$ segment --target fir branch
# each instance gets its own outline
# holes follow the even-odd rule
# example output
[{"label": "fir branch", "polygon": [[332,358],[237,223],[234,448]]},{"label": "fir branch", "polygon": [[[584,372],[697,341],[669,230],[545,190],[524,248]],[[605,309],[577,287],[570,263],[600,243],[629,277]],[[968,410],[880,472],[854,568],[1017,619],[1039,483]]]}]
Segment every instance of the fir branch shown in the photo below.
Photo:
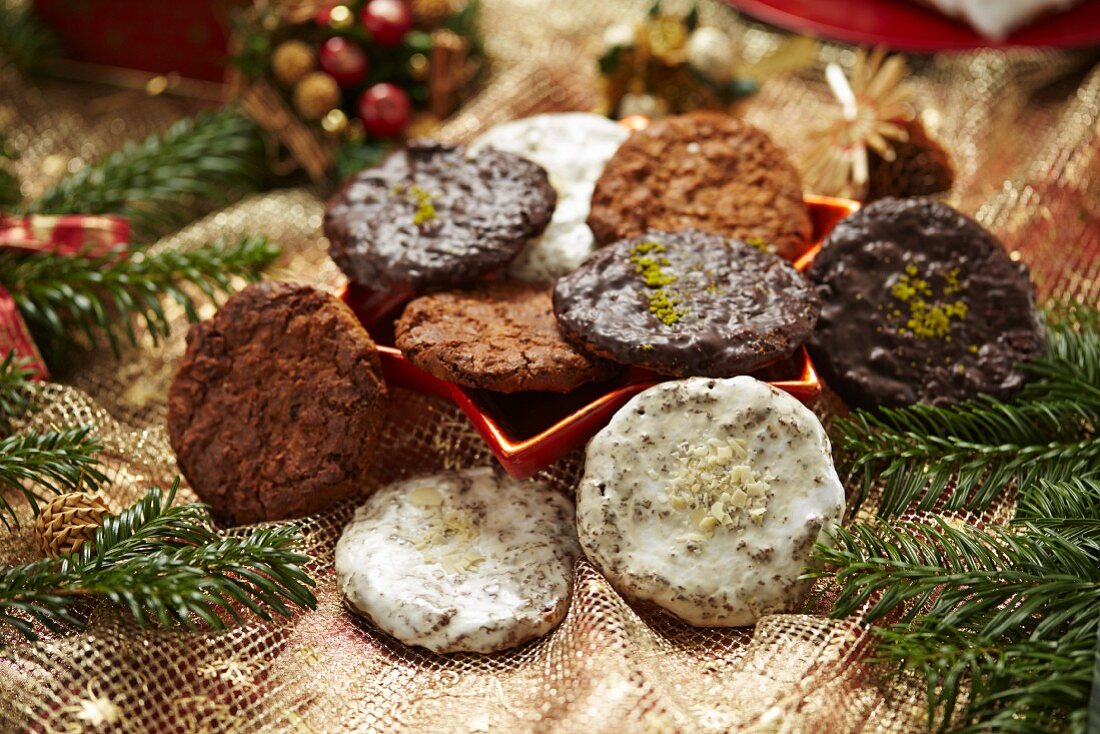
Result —
[{"label": "fir branch", "polygon": [[[998,639],[982,638],[927,621],[914,629],[891,627],[879,632],[880,646],[876,661],[916,672],[925,679],[930,727],[959,733],[1020,732],[1043,734],[1060,731],[1083,731],[1095,643],[1088,640],[1026,642],[1007,644]],[[968,693],[964,704],[962,695],[964,688]]]},{"label": "fir branch", "polygon": [[0,514],[0,521],[7,527],[20,524],[15,511],[6,495],[7,490],[17,490],[28,502],[36,516],[39,511],[39,502],[44,502],[43,490],[54,494],[82,490],[95,491],[107,478],[98,468],[96,454],[103,448],[91,435],[90,426],[40,432],[30,431],[0,439],[0,491]]},{"label": "fir branch", "polygon": [[36,65],[49,58],[57,55],[60,45],[54,33],[35,16],[31,2],[14,2],[7,0],[0,2],[0,60],[10,63],[24,72],[35,72]]},{"label": "fir branch", "polygon": [[87,167],[59,182],[28,207],[27,213],[56,214],[79,213],[116,213],[129,217],[136,242],[147,242],[180,227],[197,214],[196,204],[200,200],[212,208],[232,202],[243,193],[259,188],[265,172],[264,146],[254,123],[234,108],[180,121],[163,134],[151,136],[141,143],[128,143],[96,165]]},{"label": "fir branch", "polygon": [[944,730],[972,732],[1031,732],[1084,731],[1100,630],[1100,479],[1074,478],[1061,483],[1043,482],[1022,488],[1020,509],[1008,528],[977,529],[938,517],[893,523],[878,518],[836,531],[834,547],[818,546],[815,556],[832,571],[814,572],[811,578],[834,576],[838,588],[833,616],[845,616],[862,610],[864,623],[891,622],[882,629],[874,661],[917,672],[926,679],[930,720]]},{"label": "fir branch", "polygon": [[33,371],[29,366],[29,359],[19,356],[12,348],[0,363],[0,434],[11,433],[11,421],[22,416],[30,406],[30,400],[34,387],[32,380]]},{"label": "fir branch", "polygon": [[1059,482],[1072,477],[1100,477],[1100,352],[1100,310],[1079,306],[1066,307],[1050,320],[1047,355],[1022,367],[1032,378],[1013,400],[1002,403],[986,396],[951,408],[921,405],[873,413],[860,411],[836,423],[837,446],[843,451],[842,465],[858,484],[857,505],[878,482],[882,481],[882,497],[877,512],[880,516],[894,516],[910,508],[930,510],[942,501],[947,509],[984,510],[1008,488],[1026,486],[1039,481]]},{"label": "fir branch", "polygon": [[[908,623],[920,617],[932,618],[950,628],[966,629],[979,636],[994,637],[1010,631],[1043,640],[1067,624],[1076,634],[1092,637],[1100,620],[1100,552],[1077,545],[1051,529],[1026,522],[1023,533],[994,528],[985,532],[968,526],[954,527],[942,518],[889,524],[880,520],[856,524],[835,534],[836,547],[820,549],[819,558],[838,570],[835,577],[841,588],[834,606],[834,615],[846,616],[869,604],[865,619],[869,624],[889,615]],[[1056,613],[1039,614],[1043,610],[1057,609]]]},{"label": "fir branch", "polygon": [[123,335],[132,344],[138,343],[133,321],[139,318],[154,341],[170,334],[170,324],[161,302],[162,295],[166,295],[183,307],[189,320],[198,320],[194,297],[181,286],[192,285],[212,300],[232,290],[232,278],[237,275],[252,280],[277,257],[279,250],[262,237],[246,237],[232,247],[220,241],[190,252],[167,251],[155,254],[129,252],[96,259],[63,256],[53,253],[40,253],[29,256],[0,255],[0,282],[11,294],[24,317],[35,333],[64,345],[71,329],[78,329],[93,345],[104,335],[117,355]]},{"label": "fir branch", "polygon": [[1092,733],[1100,731],[1100,632],[1098,632],[1094,656],[1091,692],[1088,705],[1086,727],[1085,731]]},{"label": "fir branch", "polygon": [[0,622],[9,624],[30,639],[36,639],[35,622],[55,632],[82,625],[80,610],[91,600],[106,599],[127,609],[139,624],[194,628],[201,622],[214,629],[225,629],[227,619],[242,621],[240,606],[267,620],[274,613],[290,617],[290,605],[315,609],[314,582],[300,567],[310,559],[298,551],[303,539],[293,526],[258,529],[242,537],[222,537],[210,528],[204,505],[195,503],[173,506],[178,480],[166,495],[157,487],[121,514],[107,519],[91,544],[85,544],[78,553],[8,569],[0,579]]}]

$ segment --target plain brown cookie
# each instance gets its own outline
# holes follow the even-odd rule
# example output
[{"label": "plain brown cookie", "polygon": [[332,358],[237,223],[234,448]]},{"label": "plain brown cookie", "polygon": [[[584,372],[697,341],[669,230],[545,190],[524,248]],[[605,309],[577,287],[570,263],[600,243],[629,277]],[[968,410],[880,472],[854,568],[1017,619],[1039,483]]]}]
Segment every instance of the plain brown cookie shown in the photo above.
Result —
[{"label": "plain brown cookie", "polygon": [[243,524],[308,515],[360,490],[371,464],[380,429],[385,388],[375,344],[348,307],[332,296],[302,284],[267,282],[249,286],[226,301],[213,318],[193,326],[187,336],[187,350],[169,390],[168,433],[182,472],[218,520],[229,524]]},{"label": "plain brown cookie", "polygon": [[410,302],[396,325],[396,345],[413,364],[441,379],[466,386],[508,393],[527,391],[569,392],[581,384],[610,377],[618,368],[607,361],[588,357],[571,346],[560,335],[553,311],[549,286],[502,281],[467,291],[455,291],[422,297]]},{"label": "plain brown cookie", "polygon": [[695,229],[738,239],[767,249],[792,260],[808,248],[812,230],[809,212],[803,201],[800,176],[786,155],[765,133],[740,119],[716,112],[697,112],[658,120],[625,141],[606,166],[594,190],[588,223],[600,245],[639,236],[649,230],[672,231]]}]

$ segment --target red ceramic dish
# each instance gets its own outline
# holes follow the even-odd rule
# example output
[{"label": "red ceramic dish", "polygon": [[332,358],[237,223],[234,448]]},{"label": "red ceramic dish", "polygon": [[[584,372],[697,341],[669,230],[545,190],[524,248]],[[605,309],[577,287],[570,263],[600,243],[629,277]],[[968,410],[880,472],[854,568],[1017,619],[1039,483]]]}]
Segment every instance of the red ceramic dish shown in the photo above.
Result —
[{"label": "red ceramic dish", "polygon": [[859,44],[882,44],[897,50],[920,52],[975,49],[983,47],[1008,48],[1019,46],[1075,47],[1100,43],[1100,0],[1089,0],[1071,9],[1039,18],[1018,30],[1002,42],[992,41],[981,36],[964,23],[907,0],[729,0],[730,4],[748,15],[768,23],[802,33]]},{"label": "red ceramic dish", "polygon": [[[412,365],[393,345],[393,324],[408,298],[378,295],[352,284],[341,295],[379,344],[383,371],[388,384],[436,395],[453,402],[466,414],[506,471],[516,478],[527,478],[583,444],[610,420],[613,414],[634,395],[668,378],[646,371],[633,368],[613,380],[583,386],[566,395],[547,393],[521,393],[509,395],[462,387],[435,377]],[[757,375],[806,403],[820,395],[820,381],[804,347],[786,364],[772,367]],[[840,221],[858,208],[858,202],[819,196],[806,196],[814,226],[814,247],[795,264],[803,270],[819,248],[819,242]]]}]

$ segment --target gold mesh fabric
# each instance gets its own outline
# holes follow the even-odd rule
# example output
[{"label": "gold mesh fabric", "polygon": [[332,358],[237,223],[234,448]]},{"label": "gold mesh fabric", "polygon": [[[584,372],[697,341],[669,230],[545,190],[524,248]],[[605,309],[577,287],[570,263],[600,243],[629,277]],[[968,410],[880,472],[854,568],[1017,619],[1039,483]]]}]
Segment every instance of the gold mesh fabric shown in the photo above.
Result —
[{"label": "gold mesh fabric", "polygon": [[[343,607],[331,567],[333,545],[355,502],[299,522],[319,585],[317,610],[212,635],[140,629],[108,604],[90,610],[87,631],[26,643],[8,633],[0,658],[0,730],[162,732],[344,731],[413,732],[913,732],[925,730],[921,683],[905,678],[881,679],[865,659],[872,639],[857,620],[830,620],[816,613],[764,617],[753,629],[692,629],[657,611],[630,607],[584,560],[578,565],[572,606],[564,623],[549,636],[508,654],[443,656],[408,648],[377,632]],[[953,156],[959,181],[947,198],[1001,235],[1010,251],[1031,265],[1043,297],[1072,296],[1095,304],[1100,293],[1100,79],[1095,52],[992,51],[912,58],[913,79],[926,124]],[[649,2],[483,0],[485,34],[496,80],[443,130],[451,138],[466,139],[500,117],[590,103],[593,54],[607,25],[639,19]],[[48,387],[29,426],[95,424],[110,482],[104,493],[113,511],[135,500],[151,485],[168,486],[178,471],[163,429],[166,387],[184,347],[185,321],[179,312],[171,339],[129,350],[118,360],[105,351],[90,353],[57,371],[64,383]],[[128,138],[162,128],[195,104],[132,94],[113,103],[117,91],[53,83],[31,88],[7,72],[0,74],[0,115],[26,152],[19,164],[31,196],[69,168],[74,155],[87,163]],[[285,249],[270,275],[338,290],[344,278],[328,259],[320,229],[324,201],[313,190],[293,189],[258,195],[204,218],[154,247],[185,249],[216,238],[263,232]],[[395,391],[376,468],[364,492],[401,476],[491,462],[483,445],[456,408],[433,398]],[[820,75],[825,63],[851,61],[850,48],[826,43],[812,48],[812,63],[799,72],[767,79],[760,93],[737,108],[797,156],[805,149],[818,110],[830,101]],[[726,26],[749,64],[785,47],[784,37],[708,3],[703,20]],[[11,564],[36,558],[28,512],[21,529],[2,535],[0,562]],[[583,458],[574,453],[541,477],[563,492],[572,492]],[[959,515],[967,522],[1002,522],[1012,513],[1011,497],[985,516]],[[828,396],[815,407],[826,419],[839,409]],[[180,499],[195,499],[185,486]]]}]

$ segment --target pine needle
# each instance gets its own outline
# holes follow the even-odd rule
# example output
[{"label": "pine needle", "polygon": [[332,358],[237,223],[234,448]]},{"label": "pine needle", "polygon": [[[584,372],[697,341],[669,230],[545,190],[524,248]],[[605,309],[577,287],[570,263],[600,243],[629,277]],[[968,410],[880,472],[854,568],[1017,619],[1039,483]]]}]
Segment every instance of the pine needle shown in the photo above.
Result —
[{"label": "pine needle", "polygon": [[811,573],[811,578],[834,577],[838,591],[832,614],[839,617],[862,611],[864,624],[883,623],[874,661],[916,672],[926,680],[930,721],[943,730],[974,732],[1084,732],[1100,631],[1100,479],[1075,478],[1062,482],[1042,481],[1022,488],[1019,510],[1010,527],[980,529],[936,516],[903,522],[874,519],[835,532],[835,547],[818,546],[815,554],[826,570]]},{"label": "pine needle", "polygon": [[156,487],[127,510],[106,520],[91,544],[85,544],[78,553],[8,569],[0,578],[0,624],[6,623],[33,641],[37,637],[34,622],[60,634],[68,627],[82,627],[82,609],[91,601],[108,600],[127,610],[139,625],[225,628],[229,621],[242,621],[245,610],[270,620],[272,613],[290,617],[293,607],[315,608],[314,582],[301,568],[310,558],[299,551],[303,539],[293,526],[262,528],[243,536],[223,537],[211,529],[204,505],[195,503],[173,506],[178,481],[166,494]]},{"label": "pine needle", "polygon": [[107,478],[99,469],[96,454],[103,448],[91,435],[91,427],[85,426],[44,432],[30,431],[0,439],[0,505],[0,520],[6,527],[19,526],[18,517],[7,496],[7,491],[14,490],[26,499],[35,515],[39,513],[39,503],[44,502],[43,491],[55,494],[76,491],[95,491]]},{"label": "pine needle", "polygon": [[34,389],[34,384],[31,379],[33,372],[30,368],[28,359],[17,355],[14,349],[6,354],[0,364],[0,434],[11,433],[11,421],[23,415],[30,406],[30,399]]},{"label": "pine needle", "polygon": [[150,242],[163,235],[176,230],[203,210],[211,210],[237,200],[245,193],[259,189],[265,174],[264,146],[254,123],[234,108],[176,122],[166,133],[151,136],[139,143],[129,142],[99,163],[85,168],[59,182],[27,207],[27,214],[117,213],[130,218],[135,242]]},{"label": "pine needle", "polygon": [[1079,306],[1064,306],[1050,317],[1047,355],[1022,367],[1032,377],[1019,394],[1006,403],[985,396],[951,408],[923,405],[873,412],[859,411],[837,423],[835,436],[842,453],[842,466],[858,486],[857,505],[881,482],[882,496],[876,513],[884,517],[898,516],[907,509],[928,510],[938,507],[984,511],[1010,487],[1024,487],[1040,481],[1059,482],[1075,477],[1100,477],[1100,348],[1100,310]]},{"label": "pine needle", "polygon": [[138,319],[155,341],[170,334],[170,324],[160,298],[167,296],[183,307],[189,320],[198,321],[195,298],[182,286],[193,286],[211,300],[233,290],[233,276],[256,279],[260,271],[277,257],[279,250],[262,237],[246,237],[233,246],[220,241],[190,252],[167,251],[155,254],[131,252],[92,259],[43,253],[26,256],[0,255],[0,283],[10,292],[22,314],[34,332],[62,346],[71,339],[70,330],[78,330],[94,345],[104,336],[115,353],[119,353],[123,338],[131,344],[139,343],[134,323]]}]

